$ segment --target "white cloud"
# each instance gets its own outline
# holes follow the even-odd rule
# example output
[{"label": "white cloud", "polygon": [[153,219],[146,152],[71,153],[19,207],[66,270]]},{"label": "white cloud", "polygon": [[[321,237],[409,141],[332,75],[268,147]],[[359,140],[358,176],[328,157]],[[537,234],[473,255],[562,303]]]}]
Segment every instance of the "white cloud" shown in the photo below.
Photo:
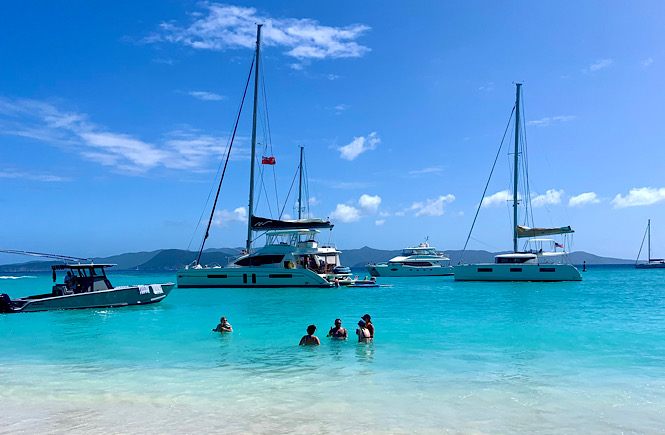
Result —
[{"label": "white cloud", "polygon": [[340,104],[334,107],[335,113],[337,115],[341,114],[343,111],[347,110],[350,106],[346,104]]},{"label": "white cloud", "polygon": [[337,204],[336,209],[332,212],[330,214],[331,219],[340,221],[345,223],[358,221],[361,217],[360,210],[352,206],[344,204]]},{"label": "white cloud", "polygon": [[563,122],[567,122],[578,118],[574,115],[560,115],[562,116],[546,117],[539,120],[535,120],[527,122],[527,125],[532,125],[540,127],[545,127],[551,125],[552,123]]},{"label": "white cloud", "polygon": [[383,226],[385,223],[385,219],[379,219],[381,220],[376,220],[375,223],[376,226]]},{"label": "white cloud", "polygon": [[417,202],[413,203],[409,210],[416,211],[415,216],[440,216],[444,214],[444,205],[447,203],[452,203],[455,199],[455,195],[449,194],[445,196],[440,196],[435,199],[427,199],[425,203],[421,202]]},{"label": "white cloud", "polygon": [[209,92],[203,91],[191,91],[187,93],[189,94],[189,95],[201,100],[208,101],[217,101],[225,99],[225,97],[224,96]]},{"label": "white cloud", "polygon": [[369,183],[365,182],[339,182],[332,185],[332,187],[336,189],[346,189],[350,190],[357,189],[361,189],[369,187]]},{"label": "white cloud", "polygon": [[606,68],[612,65],[614,60],[610,59],[602,59],[592,64],[587,68],[583,69],[584,73],[597,71],[598,70]]},{"label": "white cloud", "polygon": [[55,182],[68,181],[68,179],[60,176],[48,174],[42,174],[26,172],[22,171],[10,170],[0,170],[0,178],[11,179],[24,179],[47,182]]},{"label": "white cloud", "polygon": [[320,204],[321,202],[319,199],[313,196],[309,198],[309,205],[311,206],[315,206]]},{"label": "white cloud", "polygon": [[409,175],[413,175],[414,176],[419,175],[436,173],[441,172],[444,170],[442,167],[427,167],[429,168],[425,168],[416,170],[412,170],[408,172]]},{"label": "white cloud", "polygon": [[494,90],[494,84],[493,82],[489,82],[488,84],[481,86],[478,89],[479,91],[490,92]]},{"label": "white cloud", "polygon": [[283,54],[300,59],[317,59],[360,57],[371,50],[355,41],[371,29],[366,25],[357,24],[341,27],[322,26],[318,21],[310,19],[282,18],[273,18],[259,14],[255,8],[205,2],[200,4],[206,9],[203,13],[191,14],[195,21],[183,25],[173,21],[162,23],[159,32],[144,39],[145,43],[167,42],[204,50],[222,50],[254,47],[256,31],[256,23],[265,23],[262,32],[262,43],[266,46],[277,46],[286,50]]},{"label": "white cloud", "polygon": [[362,218],[376,213],[382,200],[378,195],[373,196],[364,194],[359,198],[357,207],[346,204],[337,204],[336,209],[330,213],[330,217],[344,222],[354,222],[359,220]]},{"label": "white cloud", "polygon": [[380,141],[380,140],[377,136],[376,132],[372,132],[366,137],[355,137],[352,142],[339,148],[341,158],[352,161],[362,153],[369,150],[373,150]]},{"label": "white cloud", "polygon": [[340,77],[339,75],[333,74],[328,74],[327,78],[332,81],[333,80],[339,79]]},{"label": "white cloud", "polygon": [[[226,153],[226,139],[202,134],[195,130],[181,130],[169,132],[162,137],[159,144],[144,141],[128,134],[109,131],[106,127],[90,122],[86,114],[64,111],[51,104],[33,100],[23,100],[11,101],[0,98],[0,135],[28,137],[52,145],[60,146],[89,160],[114,168],[123,172],[137,175],[158,167],[185,170],[202,170]],[[245,154],[245,150],[239,146],[235,146],[232,159]]]},{"label": "white cloud", "polygon": [[644,67],[648,67],[653,64],[653,58],[648,58],[641,62],[641,65]]},{"label": "white cloud", "polygon": [[586,205],[587,204],[592,204],[599,203],[600,201],[597,196],[595,192],[587,192],[570,198],[569,202],[569,206],[573,207]]},{"label": "white cloud", "polygon": [[550,189],[543,195],[539,195],[532,197],[531,202],[532,207],[541,207],[550,204],[557,204],[561,203],[561,197],[565,191],[561,190]]},{"label": "white cloud", "polygon": [[513,197],[512,193],[508,190],[503,190],[487,197],[483,198],[481,207],[485,208],[490,207],[497,206],[501,206],[505,205],[507,201],[512,201]]},{"label": "white cloud", "polygon": [[624,197],[619,193],[610,203],[616,208],[623,208],[627,207],[649,205],[665,200],[665,188],[656,188],[644,187],[642,188],[634,188],[630,190],[629,194]]},{"label": "white cloud", "polygon": [[225,210],[217,210],[214,215],[212,223],[215,226],[224,227],[234,222],[247,222],[247,210],[243,207],[239,207],[232,211]]}]

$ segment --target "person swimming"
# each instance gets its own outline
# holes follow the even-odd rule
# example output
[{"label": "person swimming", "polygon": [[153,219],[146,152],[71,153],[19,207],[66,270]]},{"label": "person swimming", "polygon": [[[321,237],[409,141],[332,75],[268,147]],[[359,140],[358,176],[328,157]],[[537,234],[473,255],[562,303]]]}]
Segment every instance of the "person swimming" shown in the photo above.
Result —
[{"label": "person swimming", "polygon": [[320,341],[319,338],[313,335],[316,329],[316,325],[309,325],[307,328],[307,335],[303,336],[300,341],[299,345],[320,345]]}]

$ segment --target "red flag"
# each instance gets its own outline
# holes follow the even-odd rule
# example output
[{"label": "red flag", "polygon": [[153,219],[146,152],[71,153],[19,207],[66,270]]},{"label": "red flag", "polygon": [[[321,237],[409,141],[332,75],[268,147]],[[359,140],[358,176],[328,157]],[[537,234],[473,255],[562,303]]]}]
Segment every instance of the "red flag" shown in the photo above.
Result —
[{"label": "red flag", "polygon": [[274,157],[270,157],[262,156],[262,164],[269,165],[275,165],[276,163],[275,159]]}]

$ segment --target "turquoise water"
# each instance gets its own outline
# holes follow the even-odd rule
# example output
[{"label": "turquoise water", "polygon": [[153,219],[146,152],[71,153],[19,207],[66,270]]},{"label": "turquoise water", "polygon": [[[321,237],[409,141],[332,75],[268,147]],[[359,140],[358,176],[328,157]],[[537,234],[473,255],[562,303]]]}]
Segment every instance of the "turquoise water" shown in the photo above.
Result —
[{"label": "turquoise water", "polygon": [[[392,287],[352,289],[175,289],[163,302],[151,306],[0,315],[0,433],[32,432],[77,433],[233,432],[279,433],[499,433],[522,432],[559,433],[663,433],[665,416],[665,270],[638,271],[627,267],[591,267],[581,283],[455,283],[451,278],[379,279]],[[50,274],[6,274],[0,278],[0,291],[13,297],[43,292],[51,287]],[[175,281],[174,273],[110,273],[114,285]],[[355,324],[364,313],[370,313],[376,328],[375,343],[361,345],[355,341]],[[347,342],[331,341],[324,336],[337,316],[351,334]],[[317,324],[321,347],[303,347],[297,345],[308,324]],[[223,314],[235,328],[232,334],[211,332]]]}]

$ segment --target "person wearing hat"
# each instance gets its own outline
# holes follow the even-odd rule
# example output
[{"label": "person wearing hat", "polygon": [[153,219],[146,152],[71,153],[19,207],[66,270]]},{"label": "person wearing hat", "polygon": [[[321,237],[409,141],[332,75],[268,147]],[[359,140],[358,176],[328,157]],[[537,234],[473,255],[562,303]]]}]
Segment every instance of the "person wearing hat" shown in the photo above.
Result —
[{"label": "person wearing hat", "polygon": [[370,333],[370,338],[372,338],[373,340],[374,332],[374,327],[371,321],[371,318],[369,314],[365,314],[362,318],[365,322],[366,326]]},{"label": "person wearing hat", "polygon": [[366,326],[366,324],[364,320],[360,320],[358,323],[359,328],[355,331],[358,336],[358,342],[362,342],[367,343],[371,341],[372,339],[370,335],[370,333]]}]

